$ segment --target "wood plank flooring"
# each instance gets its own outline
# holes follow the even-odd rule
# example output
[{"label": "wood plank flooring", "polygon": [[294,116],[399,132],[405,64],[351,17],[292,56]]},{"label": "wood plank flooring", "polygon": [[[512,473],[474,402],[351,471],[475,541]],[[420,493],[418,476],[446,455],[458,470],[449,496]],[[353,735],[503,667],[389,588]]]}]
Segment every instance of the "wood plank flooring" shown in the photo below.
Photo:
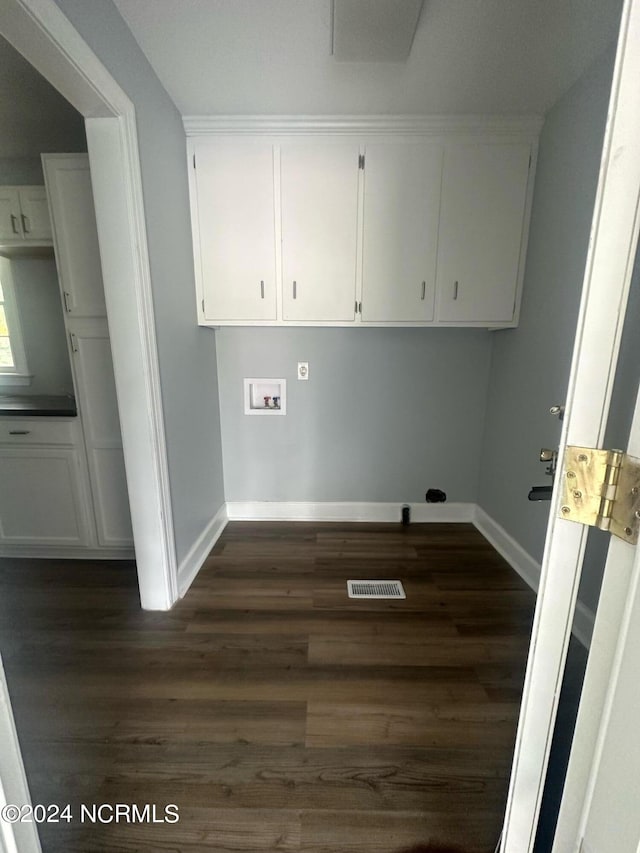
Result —
[{"label": "wood plank flooring", "polygon": [[[150,851],[237,853],[389,853],[437,839],[475,851],[493,851],[501,826],[535,596],[471,525],[417,525],[230,523],[184,600],[167,614],[140,611],[133,564],[0,560],[0,642],[34,803],[72,804],[74,822],[41,826],[44,853],[92,853]],[[104,803],[157,804],[159,817],[169,802],[179,806],[179,823],[79,823],[79,806]],[[348,600],[346,579],[395,578],[404,582],[407,598],[402,601]]]}]

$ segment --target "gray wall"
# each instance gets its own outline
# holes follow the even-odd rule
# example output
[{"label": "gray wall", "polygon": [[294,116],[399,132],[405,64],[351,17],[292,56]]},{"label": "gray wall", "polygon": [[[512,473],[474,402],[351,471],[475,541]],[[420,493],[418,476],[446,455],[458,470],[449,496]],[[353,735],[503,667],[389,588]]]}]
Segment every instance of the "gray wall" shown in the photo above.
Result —
[{"label": "gray wall", "polygon": [[548,113],[541,136],[524,286],[520,325],[517,329],[495,332],[480,480],[480,505],[534,558],[541,561],[550,503],[531,503],[526,498],[531,485],[551,483],[538,459],[540,448],[558,446],[561,424],[548,414],[550,406],[564,402],[566,393],[605,124],[613,60],[611,51],[598,61]]},{"label": "gray wall", "polygon": [[74,394],[73,383],[68,353],[56,267],[54,259],[17,258],[10,262],[28,366],[34,377],[30,386],[2,386],[3,392],[14,394]]},{"label": "gray wall", "polygon": [[180,116],[111,0],[56,0],[59,6],[131,99],[136,109],[144,197],[168,451],[170,480],[178,559],[182,558],[224,501],[214,333],[197,327],[187,179],[185,137]]},{"label": "gray wall", "polygon": [[[443,488],[451,501],[476,501],[478,486],[478,469],[490,360],[491,334],[484,330],[410,329],[225,328],[217,332],[217,341],[226,500],[361,501],[423,501],[427,487]],[[286,416],[244,416],[243,411],[243,377],[286,378],[288,397]],[[310,379],[305,382],[296,379],[297,361],[309,361]]]},{"label": "gray wall", "polygon": [[44,178],[41,160],[38,158],[4,158],[0,157],[0,185],[44,185]]}]

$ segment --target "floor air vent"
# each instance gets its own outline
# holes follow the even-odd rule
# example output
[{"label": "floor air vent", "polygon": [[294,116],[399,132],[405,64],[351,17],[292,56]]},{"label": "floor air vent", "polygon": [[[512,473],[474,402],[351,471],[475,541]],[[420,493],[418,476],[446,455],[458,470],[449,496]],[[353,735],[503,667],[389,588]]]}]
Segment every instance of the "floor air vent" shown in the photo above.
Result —
[{"label": "floor air vent", "polygon": [[405,599],[406,597],[402,582],[395,580],[347,580],[348,598],[383,599]]}]

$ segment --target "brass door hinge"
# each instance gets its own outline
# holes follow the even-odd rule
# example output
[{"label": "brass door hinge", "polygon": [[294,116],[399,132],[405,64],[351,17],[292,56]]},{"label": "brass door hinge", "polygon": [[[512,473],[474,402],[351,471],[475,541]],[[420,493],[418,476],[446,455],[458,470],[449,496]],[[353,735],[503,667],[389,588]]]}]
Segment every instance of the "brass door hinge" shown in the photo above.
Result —
[{"label": "brass door hinge", "polygon": [[638,541],[640,532],[640,459],[630,456],[619,450],[602,450],[585,447],[567,446],[564,459],[563,476],[563,491],[559,514],[562,518],[606,530],[634,546]]}]

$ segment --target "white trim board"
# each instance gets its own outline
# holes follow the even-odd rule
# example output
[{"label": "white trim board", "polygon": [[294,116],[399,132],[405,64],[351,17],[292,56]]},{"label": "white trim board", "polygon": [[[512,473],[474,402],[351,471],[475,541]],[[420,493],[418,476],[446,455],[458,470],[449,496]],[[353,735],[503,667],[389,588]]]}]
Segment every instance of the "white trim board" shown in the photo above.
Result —
[{"label": "white trim board", "polygon": [[[541,574],[541,565],[499,524],[478,505],[475,505],[473,520],[474,525],[485,538],[521,577],[533,591],[537,593]],[[577,600],[572,629],[572,633],[585,648],[589,649],[595,618],[595,614],[585,605]]]},{"label": "white trim board", "polygon": [[178,589],[181,599],[185,595],[198,573],[204,562],[227,525],[227,505],[223,504],[216,514],[207,525],[181,562],[178,569]]},{"label": "white trim board", "polygon": [[490,134],[494,135],[538,137],[544,120],[541,115],[506,116],[448,115],[368,115],[320,116],[300,115],[221,115],[217,116],[183,116],[183,122],[187,137],[207,135],[256,133],[274,135],[320,134],[345,135],[380,134],[434,136],[458,134],[462,136]]},{"label": "white trim board", "polygon": [[[402,502],[293,502],[231,501],[226,504],[228,520],[258,521],[264,520],[328,522],[333,521],[356,522],[400,522],[401,516]],[[410,504],[412,523],[437,522],[473,522],[475,505],[471,503]]]}]

